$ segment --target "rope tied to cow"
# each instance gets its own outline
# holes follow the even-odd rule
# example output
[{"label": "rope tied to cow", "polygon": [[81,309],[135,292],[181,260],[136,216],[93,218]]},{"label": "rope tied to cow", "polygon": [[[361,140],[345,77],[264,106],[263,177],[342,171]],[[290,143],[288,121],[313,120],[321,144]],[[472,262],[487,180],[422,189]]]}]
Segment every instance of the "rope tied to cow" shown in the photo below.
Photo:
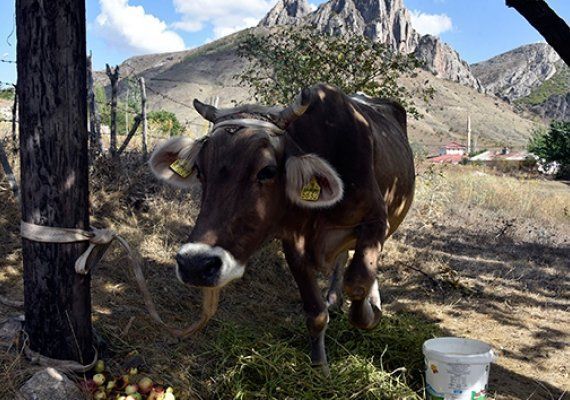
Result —
[{"label": "rope tied to cow", "polygon": [[[203,288],[202,312],[199,319],[188,327],[183,329],[171,327],[164,322],[158,312],[149,290],[146,280],[142,271],[142,261],[137,252],[133,251],[126,239],[110,229],[99,229],[93,228],[86,230],[75,228],[66,228],[43,226],[21,221],[21,236],[28,240],[46,243],[66,243],[89,242],[89,246],[84,253],[79,256],[75,263],[75,272],[84,275],[90,272],[103,257],[112,243],[117,242],[126,253],[138,286],[142,294],[146,308],[152,318],[172,335],[178,338],[185,338],[202,329],[215,313],[218,305],[220,289]],[[38,354],[32,351],[27,344],[27,338],[24,342],[24,350],[29,359],[41,365],[49,365],[76,372],[84,372],[92,368],[97,360],[97,352],[93,362],[87,365],[83,365],[75,361],[67,360],[55,360]]]}]

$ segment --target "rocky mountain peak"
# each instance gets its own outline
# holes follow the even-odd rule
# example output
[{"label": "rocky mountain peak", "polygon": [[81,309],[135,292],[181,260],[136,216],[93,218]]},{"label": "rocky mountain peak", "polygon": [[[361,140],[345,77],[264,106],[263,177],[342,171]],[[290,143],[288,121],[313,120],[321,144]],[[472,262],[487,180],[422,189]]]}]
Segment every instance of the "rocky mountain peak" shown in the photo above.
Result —
[{"label": "rocky mountain peak", "polygon": [[[467,86],[482,90],[481,85],[471,72],[468,64],[461,60],[458,54],[448,45],[442,42],[439,38],[431,36],[421,36],[412,28],[410,13],[404,6],[403,0],[331,0],[322,4],[314,11],[310,12],[306,0],[280,0],[259,24],[263,26],[310,24],[323,33],[334,35],[344,35],[349,34],[364,35],[372,40],[387,44],[394,50],[405,53],[413,53],[425,63],[425,69],[432,72],[441,78],[455,81]],[[297,10],[303,10],[300,14]]]},{"label": "rocky mountain peak", "polygon": [[352,33],[366,36],[373,40],[388,44],[395,50],[409,53],[414,49],[417,42],[417,35],[411,25],[409,13],[403,6],[402,0],[332,0],[323,4],[314,12],[305,18],[307,22],[315,26],[322,32],[335,35]]},{"label": "rocky mountain peak", "polygon": [[471,67],[475,75],[488,91],[510,102],[515,102],[520,106],[524,107],[546,119],[570,120],[570,68],[564,63],[556,52],[547,43],[537,43],[522,46],[482,62],[472,65]]},{"label": "rocky mountain peak", "polygon": [[259,26],[264,26],[266,27],[278,25],[296,25],[302,22],[302,18],[311,12],[311,8],[307,0],[279,0],[276,5],[272,8],[266,16],[260,21]]},{"label": "rocky mountain peak", "polygon": [[482,62],[474,64],[471,67],[474,73],[482,84],[491,92],[499,96],[514,100],[529,95],[533,89],[552,77],[557,71],[557,64],[560,60],[559,56],[547,43],[536,43],[522,46]]}]

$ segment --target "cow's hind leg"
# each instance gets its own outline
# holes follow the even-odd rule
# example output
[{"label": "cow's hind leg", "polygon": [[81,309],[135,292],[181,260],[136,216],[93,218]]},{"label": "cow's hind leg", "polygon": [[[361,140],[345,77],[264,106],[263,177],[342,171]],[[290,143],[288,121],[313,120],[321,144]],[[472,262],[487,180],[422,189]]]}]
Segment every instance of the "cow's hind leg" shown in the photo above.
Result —
[{"label": "cow's hind leg", "polygon": [[326,376],[330,375],[327,359],[325,345],[325,333],[329,319],[327,308],[320,291],[316,277],[315,270],[309,266],[303,264],[302,260],[293,243],[283,241],[283,245],[286,257],[288,263],[294,278],[298,286],[303,303],[303,307],[306,315],[306,324],[308,329],[310,341],[311,361],[313,366],[319,368]]}]

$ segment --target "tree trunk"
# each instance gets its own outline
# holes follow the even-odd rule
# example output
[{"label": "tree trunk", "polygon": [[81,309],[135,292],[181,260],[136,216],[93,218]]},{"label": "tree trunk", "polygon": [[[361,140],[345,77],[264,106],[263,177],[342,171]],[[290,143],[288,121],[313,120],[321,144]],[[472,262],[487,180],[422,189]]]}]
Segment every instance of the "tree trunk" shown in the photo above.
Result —
[{"label": "tree trunk", "polygon": [[92,71],[92,57],[91,53],[87,59],[87,84],[89,121],[89,151],[90,161],[102,153],[102,143],[100,129],[100,118],[94,92],[94,86]]},{"label": "tree trunk", "polygon": [[111,120],[110,135],[110,151],[112,156],[116,155],[117,147],[117,127],[116,123],[117,109],[118,83],[119,77],[119,66],[117,65],[113,71],[107,63],[106,65],[106,72],[111,82],[111,105],[110,116]]},{"label": "tree trunk", "polygon": [[566,22],[555,13],[544,0],[506,0],[506,5],[515,9],[538,31],[560,56],[569,67],[570,65],[570,29]]},{"label": "tree trunk", "polygon": [[147,126],[146,103],[147,100],[146,95],[146,91],[145,82],[142,76],[139,81],[140,86],[141,98],[141,108],[142,130],[142,150],[144,159],[146,159],[148,154],[147,139]]},{"label": "tree trunk", "polygon": [[[89,227],[87,122],[85,0],[16,0],[18,90],[19,102],[22,203],[22,219],[27,222],[45,226],[87,229]],[[22,239],[24,275],[25,329],[29,336],[31,349],[51,358],[75,360],[85,364],[93,359],[90,286],[90,275],[75,274],[74,263],[87,247],[86,242],[67,244],[43,243]]]}]

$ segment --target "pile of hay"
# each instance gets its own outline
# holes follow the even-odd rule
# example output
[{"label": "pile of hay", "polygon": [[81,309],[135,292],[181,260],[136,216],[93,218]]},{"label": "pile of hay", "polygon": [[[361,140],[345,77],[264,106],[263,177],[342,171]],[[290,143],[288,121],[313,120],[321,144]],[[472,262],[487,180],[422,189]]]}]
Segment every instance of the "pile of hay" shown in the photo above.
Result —
[{"label": "pile of hay", "polygon": [[[378,328],[370,332],[359,331],[349,325],[344,314],[332,314],[326,340],[331,372],[331,378],[324,377],[310,366],[308,339],[299,294],[276,241],[263,248],[250,262],[244,278],[223,289],[219,313],[202,333],[182,342],[173,339],[149,318],[122,251],[115,246],[93,274],[93,325],[105,343],[101,353],[112,374],[119,375],[125,372],[125,362],[133,352],[141,356],[139,370],[161,385],[174,387],[178,399],[418,399],[423,397],[423,359],[421,348],[423,341],[439,334],[435,324],[407,314],[385,316]],[[141,253],[145,262],[144,271],[159,311],[171,325],[187,325],[198,316],[200,307],[199,291],[190,289],[177,281],[172,270],[173,256],[187,236],[198,212],[199,193],[189,193],[163,186],[154,179],[138,153],[129,153],[116,162],[104,159],[97,162],[91,172],[92,226],[116,229]],[[18,231],[18,209],[15,203],[3,202],[1,229],[8,233],[1,244],[0,259],[10,260],[0,275],[1,292],[8,295],[5,284],[9,284],[11,294],[23,294]],[[31,372],[30,365],[13,349],[1,349],[1,378],[17,384],[0,386],[0,398],[13,397],[16,386]],[[10,196],[4,191],[2,197]]]}]

